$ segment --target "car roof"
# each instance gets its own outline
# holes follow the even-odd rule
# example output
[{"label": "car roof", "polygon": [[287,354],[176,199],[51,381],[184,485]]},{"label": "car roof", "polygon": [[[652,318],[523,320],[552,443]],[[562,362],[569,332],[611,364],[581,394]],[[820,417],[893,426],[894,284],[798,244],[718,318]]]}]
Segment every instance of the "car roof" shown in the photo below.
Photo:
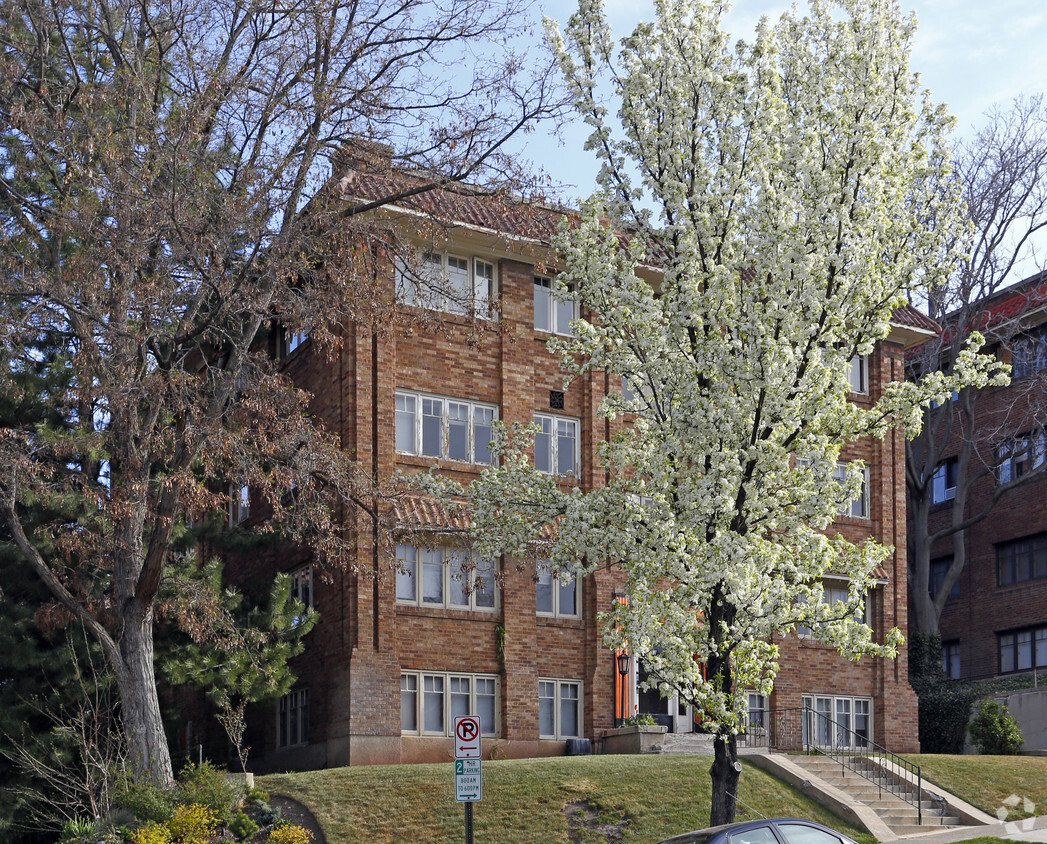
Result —
[{"label": "car roof", "polygon": [[836,830],[813,821],[802,819],[801,818],[768,818],[744,821],[688,832],[664,840],[659,844],[697,844],[703,842],[711,841],[718,836],[732,834],[750,829],[773,824],[792,823],[801,824],[824,830],[840,837],[843,842],[853,844],[852,839]]}]

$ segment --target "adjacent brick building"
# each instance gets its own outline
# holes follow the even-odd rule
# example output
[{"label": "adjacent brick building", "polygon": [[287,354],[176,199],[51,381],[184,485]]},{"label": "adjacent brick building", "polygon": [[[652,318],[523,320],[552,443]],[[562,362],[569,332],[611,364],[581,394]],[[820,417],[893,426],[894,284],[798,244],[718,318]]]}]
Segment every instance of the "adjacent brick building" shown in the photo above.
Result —
[{"label": "adjacent brick building", "polygon": [[[469,591],[456,578],[465,552],[392,538],[384,528],[356,515],[346,517],[346,530],[356,532],[357,572],[315,570],[305,549],[231,564],[227,570],[234,579],[262,579],[280,570],[295,574],[296,591],[322,614],[295,666],[299,685],[278,704],[250,711],[248,743],[256,770],[301,769],[353,764],[451,759],[451,716],[468,711],[482,716],[485,757],[563,754],[568,738],[597,738],[623,715],[650,710],[677,731],[694,729],[694,713],[636,687],[641,668],[633,659],[622,689],[613,652],[602,645],[596,612],[612,606],[618,573],[605,569],[569,586],[511,560],[497,561],[498,579],[480,565],[481,586]],[[485,447],[491,419],[542,425],[535,448],[538,464],[587,490],[604,482],[593,445],[625,422],[608,422],[597,413],[603,395],[622,386],[601,372],[580,377],[567,388],[546,340],[567,330],[572,308],[549,298],[549,275],[557,265],[548,243],[559,212],[532,206],[510,208],[490,198],[447,190],[420,196],[399,220],[436,216],[445,223],[435,244],[428,224],[419,223],[416,261],[389,260],[386,282],[404,304],[418,296],[412,281],[437,268],[463,296],[431,300],[437,319],[379,333],[345,325],[343,346],[332,361],[313,353],[311,341],[296,338],[282,366],[314,398],[312,408],[354,456],[380,476],[426,469],[439,459],[441,470],[467,483],[490,459]],[[917,750],[915,698],[908,684],[906,659],[847,661],[807,637],[789,636],[782,644],[782,669],[771,701],[752,700],[755,709],[799,707],[804,701],[837,717],[876,742],[905,753]],[[868,490],[837,525],[853,541],[873,536],[897,549],[905,549],[904,443],[898,433],[855,447],[843,457],[867,462]],[[857,361],[852,374],[855,402],[871,402],[889,381],[902,377],[904,350],[926,339],[935,328],[913,310],[899,312],[894,332],[868,360]],[[907,627],[905,560],[901,551],[885,561],[867,615],[877,631]],[[407,500],[397,505],[388,522],[423,527],[444,517],[423,500]],[[348,192],[364,192],[369,177],[354,173],[343,183]]]},{"label": "adjacent brick building", "polygon": [[[962,679],[980,679],[1047,668],[1047,473],[1042,472],[1047,451],[1043,426],[1047,407],[1047,274],[1039,273],[976,304],[974,310],[996,356],[1013,365],[1011,386],[985,388],[979,394],[970,430],[957,424],[935,477],[929,523],[932,534],[951,522],[957,481],[955,471],[961,438],[976,438],[979,452],[977,475],[966,502],[965,517],[983,511],[998,485],[1027,474],[1034,477],[1004,493],[987,518],[964,531],[966,563],[947,601],[939,621],[943,647],[943,666],[949,676]],[[947,538],[933,546],[930,575],[932,595],[939,587],[953,555],[953,539]]]}]

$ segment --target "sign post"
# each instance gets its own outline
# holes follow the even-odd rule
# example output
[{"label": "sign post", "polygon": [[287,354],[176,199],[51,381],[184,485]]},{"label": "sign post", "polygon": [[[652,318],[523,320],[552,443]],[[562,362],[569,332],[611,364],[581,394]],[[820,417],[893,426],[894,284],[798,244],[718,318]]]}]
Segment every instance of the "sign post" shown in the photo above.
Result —
[{"label": "sign post", "polygon": [[459,716],[454,719],[453,735],[455,754],[455,793],[456,801],[465,803],[465,844],[473,844],[473,803],[482,800],[481,730],[479,716]]}]

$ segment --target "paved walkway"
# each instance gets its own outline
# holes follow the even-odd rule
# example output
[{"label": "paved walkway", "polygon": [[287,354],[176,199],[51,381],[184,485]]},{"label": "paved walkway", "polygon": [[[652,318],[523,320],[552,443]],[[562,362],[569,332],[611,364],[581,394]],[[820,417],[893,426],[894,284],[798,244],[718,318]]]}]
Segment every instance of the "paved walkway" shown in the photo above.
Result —
[{"label": "paved walkway", "polygon": [[897,840],[911,840],[920,844],[947,844],[978,837],[987,836],[1031,842],[1047,842],[1047,816],[1041,816],[1020,821],[977,826],[967,826],[950,828],[940,832],[927,832],[902,837]]}]

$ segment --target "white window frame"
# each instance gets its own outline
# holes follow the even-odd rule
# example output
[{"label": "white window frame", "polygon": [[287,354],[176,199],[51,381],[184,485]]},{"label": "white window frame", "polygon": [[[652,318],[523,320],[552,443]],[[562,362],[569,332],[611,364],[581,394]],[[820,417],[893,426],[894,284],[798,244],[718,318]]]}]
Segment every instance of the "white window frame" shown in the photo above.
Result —
[{"label": "white window frame", "polygon": [[250,488],[246,483],[230,483],[228,493],[229,500],[228,507],[228,522],[229,526],[235,526],[247,521],[250,516]]},{"label": "white window frame", "polygon": [[[309,743],[309,692],[308,688],[301,688],[292,691],[281,697],[277,705],[277,747],[281,749],[305,745]],[[292,736],[295,740],[291,741]]]},{"label": "white window frame", "polygon": [[851,393],[862,395],[868,395],[870,391],[869,388],[869,355],[856,355],[849,361],[848,370],[848,380]]},{"label": "white window frame", "polygon": [[[557,678],[540,677],[538,686],[539,708],[539,738],[545,740],[564,740],[574,738],[580,738],[585,735],[584,722],[584,687],[581,680]],[[577,734],[568,734],[563,731],[562,716],[561,708],[564,700],[563,696],[564,688],[572,686],[576,689],[576,696],[567,700],[575,700],[577,727]],[[543,733],[541,723],[541,701],[553,700],[553,733]],[[553,693],[551,697],[545,694],[547,690],[547,684],[551,684]]]},{"label": "white window frame", "polygon": [[[838,513],[842,516],[866,520],[870,519],[870,472],[867,465],[863,469],[862,487],[859,496],[841,507]],[[845,479],[849,464],[845,462],[838,462],[834,468],[833,477],[841,484]]]},{"label": "white window frame", "polygon": [[[499,417],[497,405],[414,391],[395,390],[395,444],[397,453],[407,454],[476,465],[494,465],[494,459],[488,450],[489,460],[484,460],[478,452],[483,447],[477,441],[477,428],[484,425],[484,421],[478,422],[478,417],[489,417],[485,425],[489,430]],[[452,407],[458,412],[464,409],[467,414],[466,427],[466,450],[468,459],[464,460],[450,455],[451,437],[451,424],[463,421],[457,417],[452,419]],[[430,409],[438,401],[440,409],[440,422],[438,454],[426,450],[424,441],[426,420],[435,416],[425,411],[428,402]],[[408,443],[405,438],[414,440]]]},{"label": "white window frame", "polygon": [[[498,611],[500,604],[500,591],[497,584],[497,562],[476,557],[467,550],[441,547],[431,548],[400,543],[396,547],[397,562],[396,581],[396,603],[402,605],[492,613]],[[440,566],[440,600],[425,600],[426,566],[431,569]],[[455,569],[460,572],[463,567],[468,569],[469,582],[465,590],[465,603],[453,603],[452,598],[452,587],[455,582]],[[478,596],[491,595],[492,601],[490,606],[478,602]],[[482,592],[476,588],[476,578],[479,573],[486,588]],[[407,597],[409,582],[413,588],[414,598]],[[458,559],[463,561],[456,566]]]},{"label": "white window frame", "polygon": [[[869,469],[867,465],[863,469],[863,475],[861,489],[858,497],[842,505],[838,510],[838,515],[846,517],[867,520],[871,518],[871,478]],[[849,463],[845,461],[840,461],[835,464],[832,475],[833,479],[841,484],[845,481]],[[795,467],[800,468],[813,466],[814,462],[813,458],[797,456],[795,460]]]},{"label": "white window frame", "polygon": [[[820,602],[828,605],[840,601],[847,602],[849,598],[849,587],[846,581],[824,581]],[[863,599],[861,607],[854,614],[854,620],[871,627],[869,593]],[[813,638],[813,631],[811,627],[803,623],[797,624],[796,633],[802,638]]]},{"label": "white window frame", "polygon": [[761,730],[766,727],[767,715],[767,697],[752,690],[747,690],[746,695],[747,700],[746,721],[746,725],[747,731],[752,729]]},{"label": "white window frame", "polygon": [[950,456],[935,469],[931,482],[931,504],[940,504],[955,499],[956,493],[958,470],[958,458]]},{"label": "white window frame", "polygon": [[[535,466],[542,472],[559,476],[568,475],[579,476],[581,457],[580,422],[578,418],[542,413],[534,413],[534,423],[540,428],[535,437]],[[566,437],[574,441],[573,467],[571,472],[563,473],[554,470],[559,468],[560,456],[561,424],[573,428],[573,437]],[[550,440],[549,452],[550,458],[550,469],[540,468],[537,463],[537,447],[538,437],[548,436]],[[545,423],[549,424],[550,431],[545,432]]]},{"label": "white window frame", "polygon": [[[401,671],[401,734],[420,736],[452,736],[454,715],[452,711],[451,696],[455,693],[451,686],[454,680],[467,680],[469,685],[468,712],[460,714],[480,715],[477,705],[477,697],[493,697],[492,714],[494,725],[486,729],[481,717],[481,736],[486,737],[496,737],[500,735],[500,710],[501,690],[498,676],[478,673],[419,671]],[[442,729],[425,729],[425,694],[439,695],[442,699]],[[415,729],[404,728],[405,706],[403,696],[405,691],[416,694],[414,711]],[[441,688],[440,692],[426,690],[426,680],[438,680]],[[488,688],[493,688],[493,695],[481,695],[477,690],[478,680]],[[414,689],[409,688],[412,678]]]},{"label": "white window frame", "polygon": [[[535,330],[566,336],[574,336],[574,332],[570,325],[570,321],[578,318],[579,314],[578,303],[573,299],[566,301],[557,298],[552,292],[558,282],[550,276],[536,274],[534,278]],[[544,309],[548,317],[546,324],[540,324],[538,303],[541,298],[545,303]]]},{"label": "white window frame", "polygon": [[[580,578],[576,577],[566,584],[561,584],[559,577],[553,572],[548,562],[537,562],[536,567],[536,615],[540,617],[576,619],[581,618],[581,583]],[[537,604],[537,589],[548,580],[551,594],[551,610],[541,610]],[[564,611],[562,605],[563,590],[570,590],[574,596],[574,612]]]},{"label": "white window frame", "polygon": [[[802,702],[804,707],[816,713],[812,724],[808,725],[808,717],[803,719],[802,730],[805,743],[809,740],[816,746],[834,746],[853,747],[851,737],[858,732],[856,728],[859,715],[864,716],[867,729],[864,738],[864,745],[855,743],[860,747],[869,747],[875,742],[873,698],[864,696],[855,696],[809,693],[802,695]],[[819,724],[819,715],[828,716],[837,727],[835,737],[831,735],[834,727],[826,721],[823,726]],[[840,723],[840,715],[843,708],[848,721],[848,732],[839,729]],[[810,728],[816,732],[814,736],[808,736]],[[824,728],[829,734],[822,732]],[[859,713],[859,709],[865,710]]]},{"label": "white window frame", "polygon": [[[396,294],[399,302],[413,306],[428,307],[432,310],[493,320],[495,313],[492,305],[498,294],[497,262],[484,258],[440,251],[423,251],[417,255],[415,267],[407,267],[401,260],[396,267]],[[447,295],[452,292],[450,266],[452,262],[456,264],[464,263],[468,289],[455,289],[456,296]],[[433,276],[439,272],[439,279]]]}]

